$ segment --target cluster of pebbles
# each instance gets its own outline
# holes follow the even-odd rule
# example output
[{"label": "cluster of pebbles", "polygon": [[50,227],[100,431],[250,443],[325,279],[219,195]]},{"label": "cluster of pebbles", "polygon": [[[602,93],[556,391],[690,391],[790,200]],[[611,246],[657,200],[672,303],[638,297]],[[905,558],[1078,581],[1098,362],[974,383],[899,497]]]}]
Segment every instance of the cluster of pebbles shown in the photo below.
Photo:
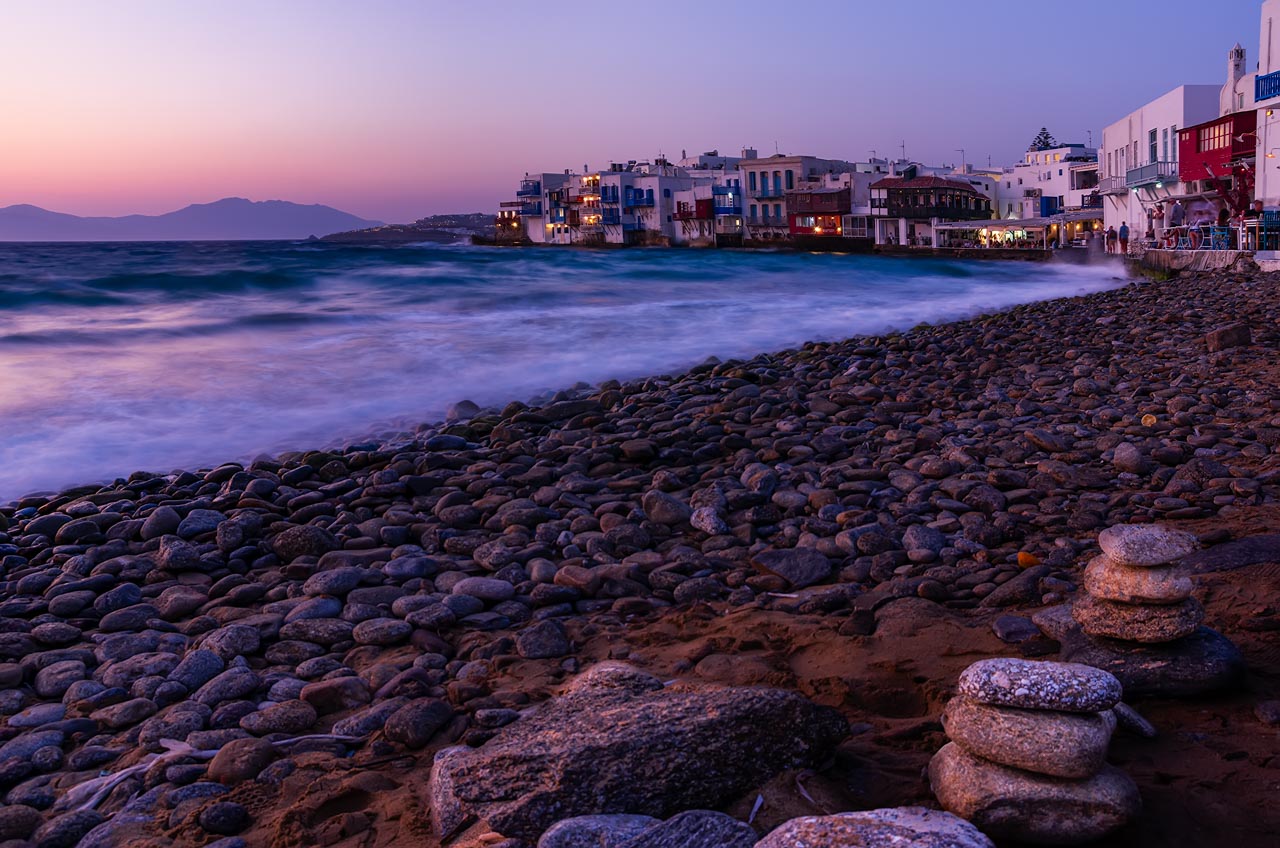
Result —
[{"label": "cluster of pebbles", "polygon": [[[1259,374],[1280,337],[1280,285],[1271,278],[1206,277],[1033,305],[957,323],[699,366],[684,374],[586,386],[429,426],[400,438],[166,474],[139,472],[113,482],[22,498],[0,510],[0,839],[75,844],[72,835],[139,816],[159,828],[197,824],[210,835],[249,828],[248,809],[219,798],[240,781],[278,784],[306,757],[390,754],[450,742],[481,746],[532,699],[501,672],[523,662],[576,671],[575,645],[604,626],[682,605],[766,606],[831,616],[843,634],[873,631],[875,605],[909,595],[956,609],[1029,605],[1070,598],[1078,578],[1077,559],[1101,527],[1157,519],[1200,518],[1277,500],[1279,475],[1271,466],[1280,437],[1280,400]],[[1254,325],[1252,345],[1207,351],[1205,334],[1231,320]],[[86,796],[71,793],[105,774],[121,777]]]},{"label": "cluster of pebbles", "polygon": [[933,790],[944,809],[969,820],[990,836],[1046,845],[1087,843],[1102,837],[1129,822],[1141,811],[1141,800],[1136,786],[1124,772],[1106,764],[1107,749],[1117,721],[1112,709],[1118,705],[1122,693],[1119,681],[1107,672],[1085,665],[1012,659],[988,659],[973,664],[960,676],[957,696],[948,702],[942,721],[950,741],[930,761],[929,774]]}]

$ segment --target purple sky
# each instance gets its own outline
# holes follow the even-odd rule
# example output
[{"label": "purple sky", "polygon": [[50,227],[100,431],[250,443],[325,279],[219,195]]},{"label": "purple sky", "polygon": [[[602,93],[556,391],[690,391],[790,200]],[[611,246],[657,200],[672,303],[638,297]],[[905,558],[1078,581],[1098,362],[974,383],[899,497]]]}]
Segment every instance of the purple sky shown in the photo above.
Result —
[{"label": "purple sky", "polygon": [[736,151],[744,146],[853,159],[901,153],[934,163],[955,161],[1012,163],[1043,124],[1062,141],[1098,141],[1101,127],[1176,84],[1222,82],[1228,50],[1238,39],[1256,60],[1259,3],[1164,0],[1159,3],[918,0],[909,3],[815,2],[798,5],[758,2],[643,3],[405,0],[172,3],[167,0],[43,1],[8,6],[0,33],[0,111],[0,206],[24,202],[78,214],[156,213],[225,196],[327,203],[366,217],[398,222],[445,211],[490,211],[524,173],[707,150]]}]

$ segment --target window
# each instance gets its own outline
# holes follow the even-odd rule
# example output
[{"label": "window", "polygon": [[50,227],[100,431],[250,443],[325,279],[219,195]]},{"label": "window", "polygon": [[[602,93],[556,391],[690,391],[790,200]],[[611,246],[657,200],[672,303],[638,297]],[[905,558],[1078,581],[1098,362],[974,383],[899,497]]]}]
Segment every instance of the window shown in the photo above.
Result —
[{"label": "window", "polygon": [[1162,155],[1161,159],[1164,161],[1169,161],[1169,133],[1168,129],[1164,129],[1162,133]]},{"label": "window", "polygon": [[[750,218],[754,221],[757,217],[757,204],[750,204]],[[751,181],[754,182],[754,180]]]},{"label": "window", "polygon": [[663,190],[663,194],[664,198],[670,198],[671,196],[671,189],[667,188]]},{"label": "window", "polygon": [[788,170],[785,173],[786,183],[786,187],[789,191],[794,188],[794,179],[792,170]]},{"label": "window", "polygon": [[[1173,150],[1173,161],[1176,163],[1179,159],[1180,154],[1179,150],[1176,145]],[[1170,130],[1171,134],[1176,136],[1177,132],[1177,125],[1173,125]]]},{"label": "window", "polygon": [[[756,191],[757,187],[757,173],[753,171],[748,173],[749,181],[749,187],[752,192]],[[754,217],[754,210],[753,215]]]},{"label": "window", "polygon": [[1152,129],[1148,133],[1149,162],[1154,163],[1158,161],[1158,130]]},{"label": "window", "polygon": [[782,217],[781,204],[774,204],[774,213],[775,217],[780,218]]},{"label": "window", "polygon": [[1198,130],[1197,152],[1206,152],[1225,149],[1230,146],[1230,137],[1228,125],[1222,122],[1208,127],[1203,127]]},{"label": "window", "polygon": [[1061,153],[1055,153],[1054,156],[1054,160],[1052,160],[1056,163],[1061,161]]},{"label": "window", "polygon": [[1058,176],[1060,177],[1064,175],[1064,173],[1063,169],[1059,169],[1058,172]]}]

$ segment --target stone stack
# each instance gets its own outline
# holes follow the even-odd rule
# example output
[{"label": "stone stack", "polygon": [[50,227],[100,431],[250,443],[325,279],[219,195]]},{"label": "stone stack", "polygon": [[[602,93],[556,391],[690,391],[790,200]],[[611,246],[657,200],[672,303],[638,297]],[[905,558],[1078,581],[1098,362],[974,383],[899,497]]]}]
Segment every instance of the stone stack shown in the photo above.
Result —
[{"label": "stone stack", "polygon": [[1072,610],[1073,616],[1087,635],[1145,644],[1166,644],[1190,635],[1196,631],[1204,617],[1204,608],[1192,595],[1193,583],[1175,564],[1196,549],[1198,540],[1189,534],[1155,525],[1119,525],[1100,532],[1098,540],[1103,552],[1089,563],[1084,573],[1083,589],[1088,593],[1077,599]]},{"label": "stone stack", "polygon": [[944,809],[966,819],[995,839],[1011,839],[1034,844],[1081,844],[1101,838],[1134,818],[1142,807],[1137,788],[1125,773],[1106,764],[1105,757],[1116,720],[1111,710],[1121,699],[1121,683],[1107,672],[1085,665],[1002,658],[981,661],[970,666],[960,677],[957,697],[948,703],[942,721],[950,740],[929,763],[929,776],[933,791]]},{"label": "stone stack", "polygon": [[1090,562],[1083,573],[1082,592],[1072,605],[1041,611],[1032,618],[1048,636],[1062,643],[1061,659],[1106,669],[1121,681],[1127,698],[1149,695],[1190,696],[1227,686],[1238,680],[1245,667],[1240,653],[1226,637],[1201,625],[1205,609],[1192,595],[1194,582],[1179,562],[1199,546],[1194,535],[1157,525],[1117,525],[1100,532],[1098,540],[1103,553]]}]

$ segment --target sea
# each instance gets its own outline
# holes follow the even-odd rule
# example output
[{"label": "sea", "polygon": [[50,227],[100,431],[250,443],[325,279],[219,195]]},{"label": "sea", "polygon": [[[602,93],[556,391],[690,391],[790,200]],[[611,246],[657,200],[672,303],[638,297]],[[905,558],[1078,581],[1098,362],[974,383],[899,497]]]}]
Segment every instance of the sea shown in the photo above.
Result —
[{"label": "sea", "polygon": [[487,406],[531,398],[580,383],[678,372],[712,357],[726,359],[979,314],[1025,302],[1094,292],[1123,284],[1114,266],[903,259],[822,253],[644,249],[618,250],[519,249],[453,245],[355,246],[312,242],[0,244],[0,503],[35,492],[126,477],[135,470],[167,472],[306,449],[340,446],[441,419],[450,404],[466,399]]}]

